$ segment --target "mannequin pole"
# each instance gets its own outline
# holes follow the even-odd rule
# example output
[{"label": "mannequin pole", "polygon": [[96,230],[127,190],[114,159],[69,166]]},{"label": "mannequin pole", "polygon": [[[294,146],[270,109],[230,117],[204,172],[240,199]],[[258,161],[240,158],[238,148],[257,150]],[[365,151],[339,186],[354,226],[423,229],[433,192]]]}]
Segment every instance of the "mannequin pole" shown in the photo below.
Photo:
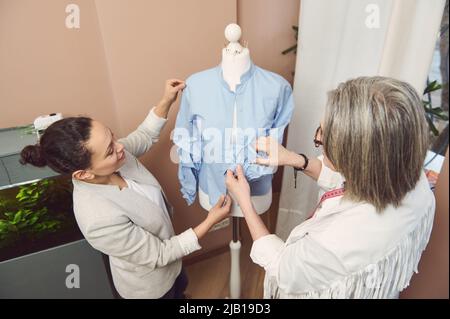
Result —
[{"label": "mannequin pole", "polygon": [[241,291],[240,268],[240,253],[241,243],[239,240],[239,224],[240,220],[239,217],[232,217],[232,224],[233,238],[229,245],[230,247],[231,264],[230,277],[230,299],[239,299]]},{"label": "mannequin pole", "polygon": [[239,241],[239,236],[240,228],[239,230],[240,222],[240,218],[238,217],[232,217],[232,222],[233,238],[233,242],[235,242]]}]

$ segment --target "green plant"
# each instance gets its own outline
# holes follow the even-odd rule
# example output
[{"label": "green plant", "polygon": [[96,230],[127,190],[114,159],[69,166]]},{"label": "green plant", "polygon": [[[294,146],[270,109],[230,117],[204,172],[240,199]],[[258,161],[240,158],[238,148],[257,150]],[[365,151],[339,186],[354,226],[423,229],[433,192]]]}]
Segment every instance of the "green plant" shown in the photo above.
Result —
[{"label": "green plant", "polygon": [[15,196],[15,200],[0,199],[0,246],[4,246],[20,237],[26,237],[30,238],[35,236],[55,231],[60,228],[64,217],[63,213],[60,215],[50,214],[48,206],[52,206],[52,202],[59,198],[63,198],[61,192],[70,192],[65,185],[55,185],[55,180],[51,179],[46,179],[26,185],[20,186]]},{"label": "green plant", "polygon": [[19,191],[16,196],[17,201],[24,206],[28,207],[36,205],[37,201],[45,199],[42,197],[47,193],[49,188],[54,184],[54,180],[45,179],[40,181],[29,184],[25,186],[20,186]]},{"label": "green plant", "polygon": [[434,136],[438,136],[439,132],[435,125],[434,119],[438,119],[444,121],[449,121],[448,113],[444,111],[441,107],[433,107],[431,101],[430,94],[435,91],[442,89],[442,84],[439,84],[436,80],[428,84],[423,93],[423,94],[429,96],[428,101],[423,100],[423,105],[425,112],[430,131],[432,132]]},{"label": "green plant", "polygon": [[60,226],[61,222],[57,220],[49,220],[48,215],[48,209],[44,207],[37,210],[21,209],[16,212],[8,212],[4,213],[5,218],[0,220],[0,240],[4,240],[10,237],[16,238],[19,236],[45,231],[54,231]]}]

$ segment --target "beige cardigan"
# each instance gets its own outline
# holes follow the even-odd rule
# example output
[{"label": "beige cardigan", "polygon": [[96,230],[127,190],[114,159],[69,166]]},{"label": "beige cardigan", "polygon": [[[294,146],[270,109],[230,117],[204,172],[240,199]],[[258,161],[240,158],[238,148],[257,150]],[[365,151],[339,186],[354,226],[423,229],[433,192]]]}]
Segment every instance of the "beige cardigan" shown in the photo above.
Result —
[{"label": "beige cardigan", "polygon": [[[128,188],[120,189],[116,186],[91,184],[73,179],[74,188],[73,197],[75,216],[79,227],[86,239],[93,247],[109,256],[113,280],[116,288],[120,295],[125,298],[158,298],[164,295],[172,286],[181,269],[181,258],[200,248],[197,237],[191,228],[176,236],[172,226],[163,216],[163,209],[147,198]],[[155,178],[136,158],[149,150],[153,143],[157,142],[160,131],[167,120],[157,117],[152,109],[144,122],[133,132],[125,138],[118,141],[126,147],[126,161],[119,171],[122,176],[142,184],[150,184],[160,188],[160,184]],[[164,195],[168,210],[172,214],[173,210]]]}]

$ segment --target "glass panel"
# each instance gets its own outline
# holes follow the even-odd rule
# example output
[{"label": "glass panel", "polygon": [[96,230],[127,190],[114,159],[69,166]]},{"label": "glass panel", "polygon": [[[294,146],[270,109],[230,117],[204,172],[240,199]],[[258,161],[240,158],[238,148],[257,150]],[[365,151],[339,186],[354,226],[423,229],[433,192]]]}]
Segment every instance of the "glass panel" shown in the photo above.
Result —
[{"label": "glass panel", "polygon": [[58,176],[53,178],[49,178],[23,185],[0,190],[0,261],[9,259],[57,246],[83,238],[74,219],[72,197],[72,183],[69,176]]},{"label": "glass panel", "polygon": [[425,163],[425,167],[428,178],[433,189],[437,180],[449,142],[448,122],[448,115],[449,107],[448,102],[449,60],[449,2],[447,1],[442,20],[440,32],[436,44],[432,62],[427,80],[427,86],[424,92],[423,98],[423,102],[429,126],[430,142],[429,150]]}]

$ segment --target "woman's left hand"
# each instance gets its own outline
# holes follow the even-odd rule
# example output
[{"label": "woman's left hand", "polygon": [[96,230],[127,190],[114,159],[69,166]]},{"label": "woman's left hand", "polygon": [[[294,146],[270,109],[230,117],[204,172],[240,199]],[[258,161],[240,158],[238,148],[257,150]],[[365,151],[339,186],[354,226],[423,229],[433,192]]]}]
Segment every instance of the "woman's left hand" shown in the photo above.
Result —
[{"label": "woman's left hand", "polygon": [[164,94],[162,100],[163,101],[170,105],[174,103],[177,97],[179,92],[185,88],[186,86],[185,82],[183,80],[175,79],[170,79],[166,81],[165,85]]},{"label": "woman's left hand", "polygon": [[244,175],[242,167],[239,164],[236,169],[236,175],[231,170],[227,170],[226,179],[226,185],[228,190],[231,195],[238,203],[241,206],[248,201],[251,201],[250,191],[250,187]]},{"label": "woman's left hand", "polygon": [[170,79],[165,82],[164,94],[160,102],[155,107],[154,111],[157,116],[161,118],[167,118],[171,106],[175,101],[179,92],[184,89],[186,85],[184,81],[177,79]]}]

